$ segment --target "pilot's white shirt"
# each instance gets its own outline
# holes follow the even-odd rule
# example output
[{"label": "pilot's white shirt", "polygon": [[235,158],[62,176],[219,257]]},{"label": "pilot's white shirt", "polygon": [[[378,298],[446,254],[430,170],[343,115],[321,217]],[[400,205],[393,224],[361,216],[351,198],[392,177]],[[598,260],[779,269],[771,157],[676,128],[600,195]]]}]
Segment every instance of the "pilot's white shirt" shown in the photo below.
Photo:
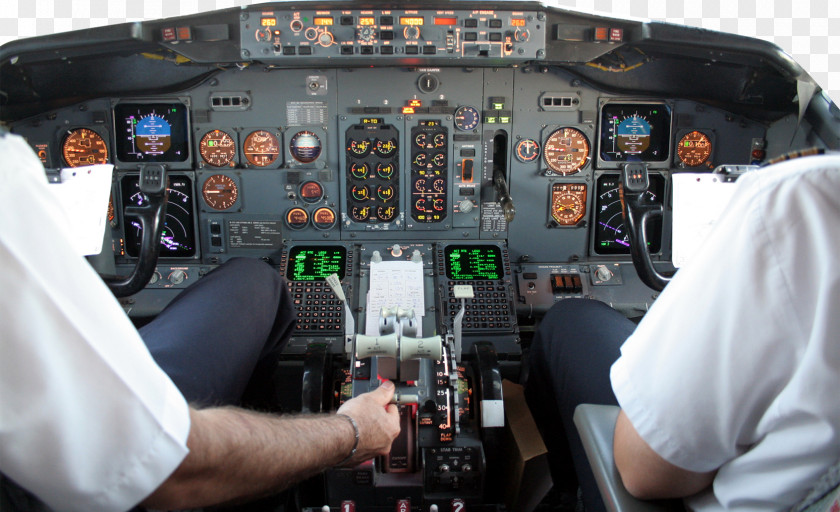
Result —
[{"label": "pilot's white shirt", "polygon": [[667,287],[622,349],[622,355],[612,368],[611,379],[618,401],[643,439],[665,460],[691,471],[704,472],[720,468],[710,488],[686,500],[689,509],[783,510],[801,501],[828,467],[840,457],[840,260],[840,156],[821,156],[794,160],[742,176],[725,218],[720,220],[701,249]]},{"label": "pilot's white shirt", "polygon": [[59,511],[117,511],[130,509],[154,490],[174,471],[186,455],[189,426],[189,407],[173,383],[155,363],[118,302],[85,260],[74,252],[66,233],[66,221],[59,207],[50,202],[43,168],[29,146],[19,136],[0,135],[0,332],[0,471]]}]

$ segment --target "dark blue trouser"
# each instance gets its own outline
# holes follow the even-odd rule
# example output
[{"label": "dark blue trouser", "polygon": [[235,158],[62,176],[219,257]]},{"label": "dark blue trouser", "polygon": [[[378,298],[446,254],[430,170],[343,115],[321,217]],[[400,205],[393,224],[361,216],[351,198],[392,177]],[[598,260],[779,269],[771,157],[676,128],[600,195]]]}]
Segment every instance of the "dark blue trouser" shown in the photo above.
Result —
[{"label": "dark blue trouser", "polygon": [[156,362],[171,378],[188,402],[199,405],[238,404],[257,364],[278,353],[290,337],[295,321],[295,315],[284,278],[268,264],[256,259],[236,258],[215,269],[179,294],[153,321],[138,330]]},{"label": "dark blue trouser", "polygon": [[559,489],[572,492],[580,485],[587,512],[605,510],[573,420],[574,407],[582,403],[608,404],[617,405],[610,383],[609,374],[612,363],[619,357],[621,345],[634,330],[635,324],[602,302],[586,299],[570,299],[556,303],[545,316],[536,332],[531,349],[529,375],[525,392],[527,401],[542,434],[549,452],[549,459],[555,486]]}]

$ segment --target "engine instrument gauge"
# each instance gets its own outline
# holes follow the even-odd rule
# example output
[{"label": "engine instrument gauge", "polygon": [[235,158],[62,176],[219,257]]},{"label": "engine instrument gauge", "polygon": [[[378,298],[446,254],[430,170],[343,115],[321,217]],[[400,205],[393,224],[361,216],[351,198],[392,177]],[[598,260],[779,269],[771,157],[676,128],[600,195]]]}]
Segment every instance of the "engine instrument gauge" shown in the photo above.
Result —
[{"label": "engine instrument gauge", "polygon": [[470,131],[475,129],[478,125],[480,121],[480,114],[476,108],[471,106],[461,106],[455,111],[454,122],[456,128],[462,131]]},{"label": "engine instrument gauge", "polygon": [[394,164],[390,163],[385,164],[379,163],[376,168],[377,175],[381,178],[388,180],[390,180],[394,173],[395,169]]},{"label": "engine instrument gauge", "polygon": [[105,141],[101,135],[94,131],[87,128],[78,128],[68,132],[62,143],[62,153],[65,163],[71,167],[77,167],[81,166],[107,163],[108,159],[108,151]]},{"label": "engine instrument gauge", "polygon": [[295,160],[302,163],[310,163],[315,161],[320,156],[322,148],[321,142],[317,135],[310,131],[304,130],[295,134],[290,141],[289,146],[290,153]]},{"label": "engine instrument gauge", "polygon": [[563,176],[577,173],[588,162],[590,151],[590,145],[588,139],[580,130],[573,128],[560,128],[550,134],[545,142],[543,151],[544,161],[552,172]]},{"label": "engine instrument gauge", "polygon": [[265,167],[271,165],[278,159],[280,151],[279,141],[276,135],[266,130],[257,130],[249,134],[245,139],[243,145],[243,152],[248,162],[253,165],[259,167]]},{"label": "engine instrument gauge", "polygon": [[236,202],[238,195],[238,187],[232,178],[228,176],[220,174],[215,174],[206,179],[202,187],[202,196],[207,205],[216,210],[226,210],[232,207]]},{"label": "engine instrument gauge", "polygon": [[393,155],[397,148],[397,144],[396,139],[383,140],[377,139],[374,146],[373,150],[375,154],[383,158],[388,158]]},{"label": "engine instrument gauge", "polygon": [[370,152],[371,148],[371,142],[368,140],[356,140],[354,139],[349,142],[347,149],[352,155],[356,157],[361,158],[365,156]]},{"label": "engine instrument gauge", "polygon": [[705,163],[710,157],[712,149],[712,144],[710,138],[704,133],[696,130],[686,134],[681,138],[677,147],[677,154],[679,158],[686,166],[693,167],[699,166]]},{"label": "engine instrument gauge", "polygon": [[377,209],[376,215],[378,219],[384,222],[389,222],[395,218],[397,214],[397,210],[395,206],[378,206]]},{"label": "engine instrument gauge", "polygon": [[236,145],[231,135],[221,130],[215,129],[205,134],[200,141],[199,146],[199,152],[206,163],[214,167],[233,166],[233,162],[236,152]]},{"label": "engine instrument gauge", "polygon": [[551,189],[551,217],[559,226],[574,226],[583,218],[586,212],[586,202],[587,188],[586,184],[553,183]]},{"label": "engine instrument gauge", "polygon": [[515,154],[518,160],[524,163],[532,162],[538,158],[540,154],[540,147],[538,142],[532,139],[522,139],[515,145]]}]

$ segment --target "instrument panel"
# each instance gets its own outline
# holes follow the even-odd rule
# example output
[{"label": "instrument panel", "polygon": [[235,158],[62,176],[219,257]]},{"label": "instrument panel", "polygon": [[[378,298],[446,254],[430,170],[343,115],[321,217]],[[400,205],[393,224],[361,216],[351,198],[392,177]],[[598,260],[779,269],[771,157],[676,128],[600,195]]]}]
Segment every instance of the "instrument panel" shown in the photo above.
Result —
[{"label": "instrument panel", "polygon": [[[139,233],[124,208],[140,202],[135,177],[140,166],[163,163],[171,172],[170,205],[160,263],[195,276],[234,256],[260,257],[277,264],[288,245],[309,243],[372,244],[502,242],[521,274],[545,276],[541,285],[521,277],[515,308],[547,307],[564,293],[624,302],[641,290],[631,269],[617,186],[618,171],[627,163],[642,163],[653,173],[649,200],[665,206],[666,218],[649,226],[650,251],[655,262],[667,265],[670,259],[670,178],[674,173],[708,171],[718,165],[760,163],[767,147],[784,139],[763,124],[706,104],[680,98],[630,97],[598,89],[559,66],[541,67],[536,55],[545,44],[547,28],[539,12],[491,11],[245,11],[241,21],[243,50],[262,55],[269,66],[224,70],[196,86],[169,94],[104,98],[49,113],[36,123],[18,122],[11,129],[26,136],[49,168],[108,162],[116,165],[111,236],[116,265],[132,265]],[[342,67],[342,63],[360,62],[370,47],[377,59],[386,45],[405,58],[406,47],[434,47],[441,66],[389,66],[387,59],[366,67]],[[525,65],[464,67],[446,59],[470,52],[474,43],[492,59],[529,59]],[[321,69],[294,67],[307,47],[316,55],[337,59]],[[148,285],[152,289],[185,287],[192,278],[174,283],[164,278]],[[568,275],[581,286],[545,285],[556,276]]]}]

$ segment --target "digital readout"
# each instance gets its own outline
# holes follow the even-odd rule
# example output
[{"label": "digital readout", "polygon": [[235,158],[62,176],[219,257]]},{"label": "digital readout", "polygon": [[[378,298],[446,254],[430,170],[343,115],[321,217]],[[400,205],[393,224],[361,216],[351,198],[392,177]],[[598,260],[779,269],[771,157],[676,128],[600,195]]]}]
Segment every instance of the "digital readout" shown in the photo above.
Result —
[{"label": "digital readout", "polygon": [[525,19],[521,18],[515,18],[511,19],[511,25],[514,27],[525,27],[526,23]]},{"label": "digital readout", "polygon": [[331,17],[315,17],[313,20],[313,24],[317,26],[332,26],[334,23],[334,19]]},{"label": "digital readout", "polygon": [[261,26],[266,27],[272,27],[276,26],[277,22],[277,18],[261,18],[260,23],[261,21]]},{"label": "digital readout", "polygon": [[400,25],[417,26],[424,25],[424,17],[400,17],[399,20]]},{"label": "digital readout", "polygon": [[457,18],[455,17],[435,17],[434,20],[435,25],[456,25],[457,23]]},{"label": "digital readout", "polygon": [[359,20],[359,25],[362,26],[371,26],[375,25],[375,18],[373,17],[360,17]]},{"label": "digital readout", "polygon": [[497,280],[502,279],[504,273],[502,255],[500,250],[497,246],[487,245],[476,246],[472,245],[453,245],[446,247],[444,256],[447,278],[454,280]]},{"label": "digital readout", "polygon": [[330,275],[336,273],[341,280],[345,277],[346,257],[346,248],[339,246],[298,246],[290,248],[286,275],[287,279],[293,281],[322,281]]}]

